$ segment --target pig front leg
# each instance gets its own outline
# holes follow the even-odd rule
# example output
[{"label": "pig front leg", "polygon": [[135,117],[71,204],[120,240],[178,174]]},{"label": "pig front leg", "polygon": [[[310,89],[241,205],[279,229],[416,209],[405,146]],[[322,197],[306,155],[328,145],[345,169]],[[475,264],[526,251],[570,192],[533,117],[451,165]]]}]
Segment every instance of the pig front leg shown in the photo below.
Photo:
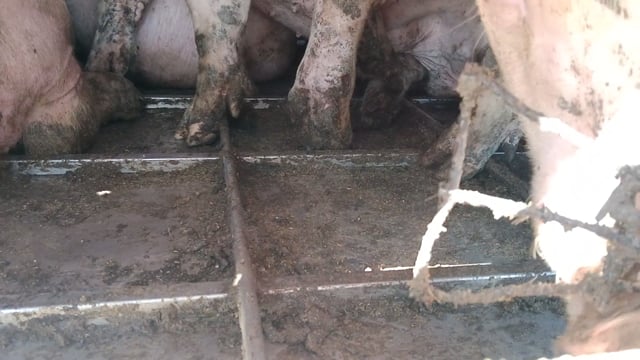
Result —
[{"label": "pig front leg", "polygon": [[354,86],[357,48],[373,0],[318,0],[315,6],[309,42],[303,59],[299,67],[295,82],[288,96],[290,116],[300,127],[303,142],[305,147],[313,149],[335,149],[344,148],[350,145],[352,135],[349,108]]},{"label": "pig front leg", "polygon": [[234,118],[238,118],[244,97],[251,92],[252,86],[243,63],[240,58],[238,49],[248,16],[251,0],[187,0],[194,26],[196,43],[199,59],[196,93],[192,103],[185,113],[175,135],[176,139],[184,139],[189,146],[209,144],[217,141],[219,129],[219,121],[229,114]]},{"label": "pig front leg", "polygon": [[128,71],[129,65],[134,61],[136,50],[135,37],[135,28],[142,15],[144,8],[153,0],[99,0],[98,26],[86,66],[86,70],[91,71],[114,72],[123,75]]}]

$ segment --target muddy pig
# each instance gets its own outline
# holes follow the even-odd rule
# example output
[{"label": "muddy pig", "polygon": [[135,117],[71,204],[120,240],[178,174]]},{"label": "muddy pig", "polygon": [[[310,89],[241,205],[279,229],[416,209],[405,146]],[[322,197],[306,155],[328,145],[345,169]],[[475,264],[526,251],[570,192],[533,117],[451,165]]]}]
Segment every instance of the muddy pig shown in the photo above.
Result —
[{"label": "muddy pig", "polygon": [[[529,107],[547,116],[533,121],[523,118],[521,124],[528,142],[528,151],[533,163],[532,200],[535,205],[545,206],[558,214],[587,223],[611,226],[614,221],[609,214],[600,214],[600,210],[620,182],[616,175],[625,165],[634,166],[640,164],[640,146],[637,137],[640,132],[640,123],[637,118],[637,108],[640,103],[640,42],[636,39],[640,29],[640,2],[632,0],[601,1],[595,0],[477,0],[478,7],[507,89]],[[610,300],[596,305],[589,297],[606,291],[597,287],[591,294],[569,300],[569,330],[576,330],[579,323],[590,327],[579,330],[586,336],[578,340],[567,334],[561,348],[574,354],[617,350],[640,346],[637,325],[640,321],[637,290],[613,296]],[[582,228],[567,230],[557,221],[535,221],[534,226],[537,252],[556,273],[558,282],[576,283],[603,272],[603,259],[612,248],[608,240]],[[555,130],[542,129],[541,124],[553,122],[555,118]],[[629,268],[633,282],[637,282],[637,270],[635,266]],[[599,315],[610,320],[598,325]],[[594,321],[585,322],[587,317],[595,317]],[[617,291],[624,287],[616,285]]]},{"label": "muddy pig", "polygon": [[[430,72],[427,90],[431,95],[453,95],[457,80],[465,62],[481,60],[489,49],[473,0],[391,1],[386,4],[355,0],[342,1],[337,4],[323,0],[285,1],[263,0],[218,0],[209,2],[189,0],[185,4],[163,0],[68,0],[78,29],[88,29],[100,22],[88,66],[141,74],[148,83],[191,85],[196,87],[196,95],[175,135],[193,146],[215,142],[218,120],[228,115],[238,116],[241,101],[251,87],[249,82],[255,78],[254,66],[281,68],[285,62],[273,57],[273,53],[283,54],[290,50],[281,43],[294,33],[310,39],[293,88],[289,94],[291,117],[301,129],[303,145],[309,148],[343,148],[349,146],[351,139],[351,123],[349,108],[357,68],[358,74],[369,80],[362,107],[363,126],[376,127],[388,124],[409,87]],[[98,1],[102,9],[99,19],[84,16]]]},{"label": "muddy pig", "polygon": [[[481,59],[488,50],[488,43],[482,35],[482,26],[472,1],[464,0],[447,1],[439,0],[426,1],[412,0],[393,1],[355,0],[337,1],[319,0],[287,1],[253,0],[251,4],[287,27],[309,39],[306,51],[297,72],[295,82],[288,95],[288,106],[291,119],[299,129],[303,146],[309,149],[332,149],[349,147],[353,135],[350,114],[350,101],[353,93],[356,72],[369,80],[361,106],[362,124],[369,127],[385,126],[389,123],[409,87],[429,74],[428,90],[431,95],[451,95],[456,85],[455,81],[465,62]],[[186,116],[186,138],[198,138],[196,130],[212,128],[208,126],[191,127],[202,120]],[[201,108],[210,112],[210,108]]]},{"label": "muddy pig", "polygon": [[291,118],[298,122],[305,147],[315,149],[348,147],[351,141],[351,122],[349,108],[356,73],[369,80],[364,96],[361,111],[364,125],[373,128],[389,124],[409,87],[427,76],[426,91],[431,96],[454,96],[458,76],[467,61],[481,61],[489,49],[474,2],[466,0],[445,1],[441,0],[362,1],[350,0],[338,2],[319,0],[281,2],[270,0],[255,0],[251,3],[295,31],[309,37],[309,44],[298,70],[296,80],[288,96]]},{"label": "muddy pig", "polygon": [[73,54],[73,37],[69,15],[64,0],[8,0],[3,2],[0,18],[1,29],[0,34],[0,153],[5,153],[22,141],[26,153],[31,156],[44,157],[58,154],[82,152],[89,144],[103,122],[113,118],[129,119],[142,110],[137,91],[132,84],[116,74],[82,72]]},{"label": "muddy pig", "polygon": [[[111,1],[93,0],[66,0],[70,11],[77,44],[77,50],[82,60],[87,60],[91,51],[91,60],[88,65],[98,70],[109,70],[124,73],[139,86],[155,88],[195,88],[198,69],[198,56],[192,22],[186,1],[163,0],[118,2],[124,7],[129,6],[133,8],[130,21],[136,24],[129,31],[130,38],[124,41],[129,48],[122,52],[120,43],[109,43],[106,35],[99,31],[95,46],[93,44],[100,16],[107,12]],[[254,81],[268,81],[281,76],[291,65],[295,57],[296,45],[295,33],[266,16],[258,9],[252,8],[248,16],[247,23],[239,48],[245,63],[249,78]],[[115,56],[107,56],[108,52],[113,52]]]}]

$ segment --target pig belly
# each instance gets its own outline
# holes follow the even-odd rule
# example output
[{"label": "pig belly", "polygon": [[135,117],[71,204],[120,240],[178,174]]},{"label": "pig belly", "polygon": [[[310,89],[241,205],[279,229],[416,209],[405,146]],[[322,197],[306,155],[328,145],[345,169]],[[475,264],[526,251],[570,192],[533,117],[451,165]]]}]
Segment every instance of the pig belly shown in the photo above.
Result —
[{"label": "pig belly", "polygon": [[[196,48],[192,21],[186,2],[169,0],[154,0],[147,9],[137,28],[136,39],[138,50],[130,75],[134,79],[148,87],[195,88],[198,66],[198,54]],[[242,41],[241,48],[248,74],[253,81],[268,81],[281,76],[291,65],[295,52],[295,34],[264,15],[259,10],[251,9],[249,15]]]},{"label": "pig belly", "polygon": [[429,77],[426,90],[428,94],[435,96],[449,96],[456,95],[457,80],[467,62],[481,61],[489,46],[487,38],[484,33],[482,23],[473,0],[433,0],[429,1],[413,0],[407,0],[388,4],[381,9],[390,41],[396,52],[410,54],[427,70]]},{"label": "pig belly", "polygon": [[[154,0],[145,8],[142,18],[136,28],[135,38],[138,51],[126,75],[139,85],[150,87],[173,88],[194,88],[198,71],[198,56],[196,48],[192,19],[185,1],[161,0]],[[278,23],[262,14],[259,10],[251,9],[241,45],[241,50],[245,58],[247,70],[252,80],[257,81],[271,80],[283,74],[290,66],[295,55],[295,34]],[[67,0],[76,36],[78,54],[82,57],[88,55],[96,29],[98,0]]]},{"label": "pig belly", "polygon": [[198,63],[198,55],[196,49],[192,22],[189,11],[185,1],[154,0],[146,9],[137,27],[136,37],[137,53],[128,75],[137,83],[152,87],[162,87],[191,88],[195,87]]}]

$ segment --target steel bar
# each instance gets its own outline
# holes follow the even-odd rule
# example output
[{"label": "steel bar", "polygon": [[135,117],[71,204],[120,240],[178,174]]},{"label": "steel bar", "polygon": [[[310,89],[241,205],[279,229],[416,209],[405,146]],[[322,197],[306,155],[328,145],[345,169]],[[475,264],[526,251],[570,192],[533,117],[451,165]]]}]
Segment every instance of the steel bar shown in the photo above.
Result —
[{"label": "steel bar", "polygon": [[214,293],[189,296],[182,296],[155,298],[136,299],[128,300],[99,302],[84,304],[71,304],[40,306],[32,307],[10,308],[0,310],[0,325],[17,324],[29,319],[51,315],[57,315],[81,312],[94,311],[131,306],[135,306],[136,310],[140,312],[146,312],[164,307],[170,304],[174,304],[191,303],[197,301],[201,301],[220,300],[225,298],[229,295],[225,293]]},{"label": "steel bar", "polygon": [[6,168],[13,172],[28,175],[63,175],[69,172],[73,172],[86,165],[107,164],[117,165],[121,173],[131,173],[153,171],[163,171],[167,172],[185,169],[203,162],[210,161],[220,161],[219,155],[211,154],[207,154],[187,156],[165,156],[142,155],[126,156],[116,158],[112,157],[107,157],[91,156],[83,158],[81,156],[67,157],[61,157],[56,159],[40,160],[30,159],[22,157],[13,157],[6,160],[0,160],[0,169]]},{"label": "steel bar", "polygon": [[236,275],[233,283],[236,288],[239,313],[239,322],[242,335],[242,350],[244,359],[265,359],[265,354],[264,336],[262,330],[260,310],[258,304],[256,279],[249,252],[246,245],[245,232],[246,226],[244,218],[245,214],[241,201],[234,156],[232,152],[229,131],[227,124],[223,122],[220,130],[223,147],[222,152],[223,165],[228,201],[230,231],[233,243],[233,250]]},{"label": "steel bar", "polygon": [[[186,109],[193,99],[193,95],[189,94],[161,94],[155,93],[153,94],[143,94],[143,102],[147,109]],[[245,98],[245,102],[250,105],[255,109],[267,109],[273,104],[278,104],[285,103],[287,99],[286,96],[266,96],[262,97],[253,97]],[[408,100],[415,104],[443,106],[457,106],[460,100],[459,98],[449,97],[416,97]],[[352,99],[356,102],[361,101],[361,98],[355,97]]]},{"label": "steel bar", "polygon": [[231,280],[211,281],[196,283],[182,283],[166,285],[154,284],[143,286],[108,286],[102,287],[98,290],[82,290],[46,292],[35,294],[0,294],[0,314],[19,313],[27,313],[46,308],[75,309],[81,310],[99,307],[99,304],[111,304],[115,307],[119,304],[134,304],[138,302],[147,302],[151,299],[161,299],[165,302],[171,302],[175,299],[186,297],[192,300],[201,297],[212,299],[221,299],[226,297],[231,284]]},{"label": "steel bar", "polygon": [[[0,295],[0,324],[6,324],[54,314],[60,315],[102,311],[111,308],[130,306],[136,306],[136,311],[147,311],[166,306],[197,301],[218,301],[228,298],[231,281],[218,281],[216,282],[190,283],[158,286],[154,285],[135,287],[108,287],[98,291],[68,292],[64,294],[32,294],[28,296]],[[258,293],[266,295],[291,294],[302,292],[327,292],[332,294],[349,296],[359,291],[366,291],[367,296],[376,296],[396,287],[403,286],[411,279],[411,268],[396,270],[324,275],[288,276],[261,280]],[[533,282],[546,282],[554,280],[554,274],[540,261],[531,260],[516,264],[477,264],[439,265],[431,266],[432,281],[436,286],[469,288]]]},{"label": "steel bar", "polygon": [[[194,165],[208,161],[219,161],[221,157],[216,154],[207,154],[172,156],[161,155],[157,156],[142,154],[118,158],[94,156],[52,159],[48,160],[37,160],[20,157],[10,157],[6,160],[0,160],[0,169],[6,168],[14,172],[26,175],[61,175],[75,171],[81,167],[87,165],[106,163],[117,165],[122,173],[130,173],[150,171],[169,171],[182,170]],[[326,151],[312,154],[298,153],[256,154],[248,154],[235,156],[240,160],[252,164],[275,164],[298,165],[313,163],[320,163],[345,167],[388,167],[407,166],[415,163],[417,156],[417,152],[409,151],[399,151],[384,153],[358,151],[344,152]]]},{"label": "steel bar", "polygon": [[[130,173],[150,171],[170,171],[181,170],[206,161],[219,161],[221,157],[217,154],[198,154],[173,156],[140,154],[120,157],[103,157],[92,155],[75,155],[71,157],[58,158],[47,160],[38,160],[21,157],[9,157],[5,160],[0,160],[0,169],[6,168],[14,172],[26,175],[63,175],[68,172],[72,172],[86,165],[105,163],[113,164],[120,167],[120,171],[124,173]],[[319,151],[312,153],[295,152],[266,154],[257,154],[253,153],[239,154],[235,157],[244,162],[252,164],[283,164],[287,165],[324,164],[345,167],[395,167],[410,166],[416,164],[418,152],[408,150],[397,150],[385,152],[357,151]],[[503,155],[497,151],[496,155]],[[525,156],[521,152],[518,156]],[[511,185],[510,181],[506,181]]]},{"label": "steel bar", "polygon": [[[519,264],[495,264],[447,266],[437,265],[429,267],[432,275],[431,282],[436,285],[446,287],[463,287],[468,288],[492,286],[497,286],[535,281],[554,281],[555,275],[540,261],[527,260]],[[270,294],[292,293],[302,291],[335,291],[353,288],[370,288],[403,285],[412,279],[412,267],[403,270],[367,272],[324,276],[285,277],[261,280],[261,293]]]},{"label": "steel bar", "polygon": [[298,165],[319,164],[332,165],[349,168],[360,167],[366,167],[370,168],[379,167],[401,167],[416,164],[418,153],[414,151],[392,151],[386,152],[356,151],[317,151],[311,154],[296,152],[276,154],[242,154],[237,157],[246,163],[255,164],[261,164]]}]

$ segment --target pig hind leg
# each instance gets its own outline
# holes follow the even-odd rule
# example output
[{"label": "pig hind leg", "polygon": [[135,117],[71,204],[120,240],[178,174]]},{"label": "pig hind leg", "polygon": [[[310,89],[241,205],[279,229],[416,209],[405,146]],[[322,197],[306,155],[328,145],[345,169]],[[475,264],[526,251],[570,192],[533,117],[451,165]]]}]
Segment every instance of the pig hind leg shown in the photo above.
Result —
[{"label": "pig hind leg", "polygon": [[108,71],[124,75],[135,58],[135,27],[142,15],[144,8],[152,0],[100,0],[98,26],[86,66],[88,71]]},{"label": "pig hind leg", "polygon": [[184,115],[175,134],[176,139],[185,139],[189,146],[209,144],[217,141],[219,130],[219,121],[229,114],[235,119],[239,116],[243,98],[251,92],[252,86],[238,52],[238,46],[247,20],[250,4],[250,0],[216,0],[212,1],[194,0],[187,0],[193,22],[198,56],[198,74],[194,99]]},{"label": "pig hind leg", "polygon": [[130,82],[119,75],[111,73],[101,73],[85,72],[74,89],[56,101],[36,107],[29,115],[22,139],[26,154],[35,157],[46,157],[58,154],[79,153],[87,149],[98,131],[101,125],[112,119],[130,120],[138,116],[142,109],[138,91]]},{"label": "pig hind leg", "polygon": [[361,126],[369,128],[375,128],[387,126],[389,125],[399,110],[402,102],[409,88],[416,82],[422,79],[426,73],[425,69],[415,59],[408,55],[396,54],[386,65],[390,70],[380,76],[377,76],[369,81],[366,87],[361,108]]},{"label": "pig hind leg", "polygon": [[426,74],[425,68],[411,55],[395,53],[387,35],[382,17],[375,11],[367,21],[358,50],[358,75],[362,78],[369,78],[361,107],[361,118],[358,125],[365,128],[374,128],[388,126],[398,111],[406,93],[413,83],[422,79]]},{"label": "pig hind leg", "polygon": [[300,127],[305,148],[331,149],[348,147],[351,141],[350,102],[354,87],[356,55],[359,40],[366,22],[372,1],[349,0],[341,1],[318,0],[315,6],[309,42],[302,61],[299,67],[295,83],[288,96],[290,116]]}]

